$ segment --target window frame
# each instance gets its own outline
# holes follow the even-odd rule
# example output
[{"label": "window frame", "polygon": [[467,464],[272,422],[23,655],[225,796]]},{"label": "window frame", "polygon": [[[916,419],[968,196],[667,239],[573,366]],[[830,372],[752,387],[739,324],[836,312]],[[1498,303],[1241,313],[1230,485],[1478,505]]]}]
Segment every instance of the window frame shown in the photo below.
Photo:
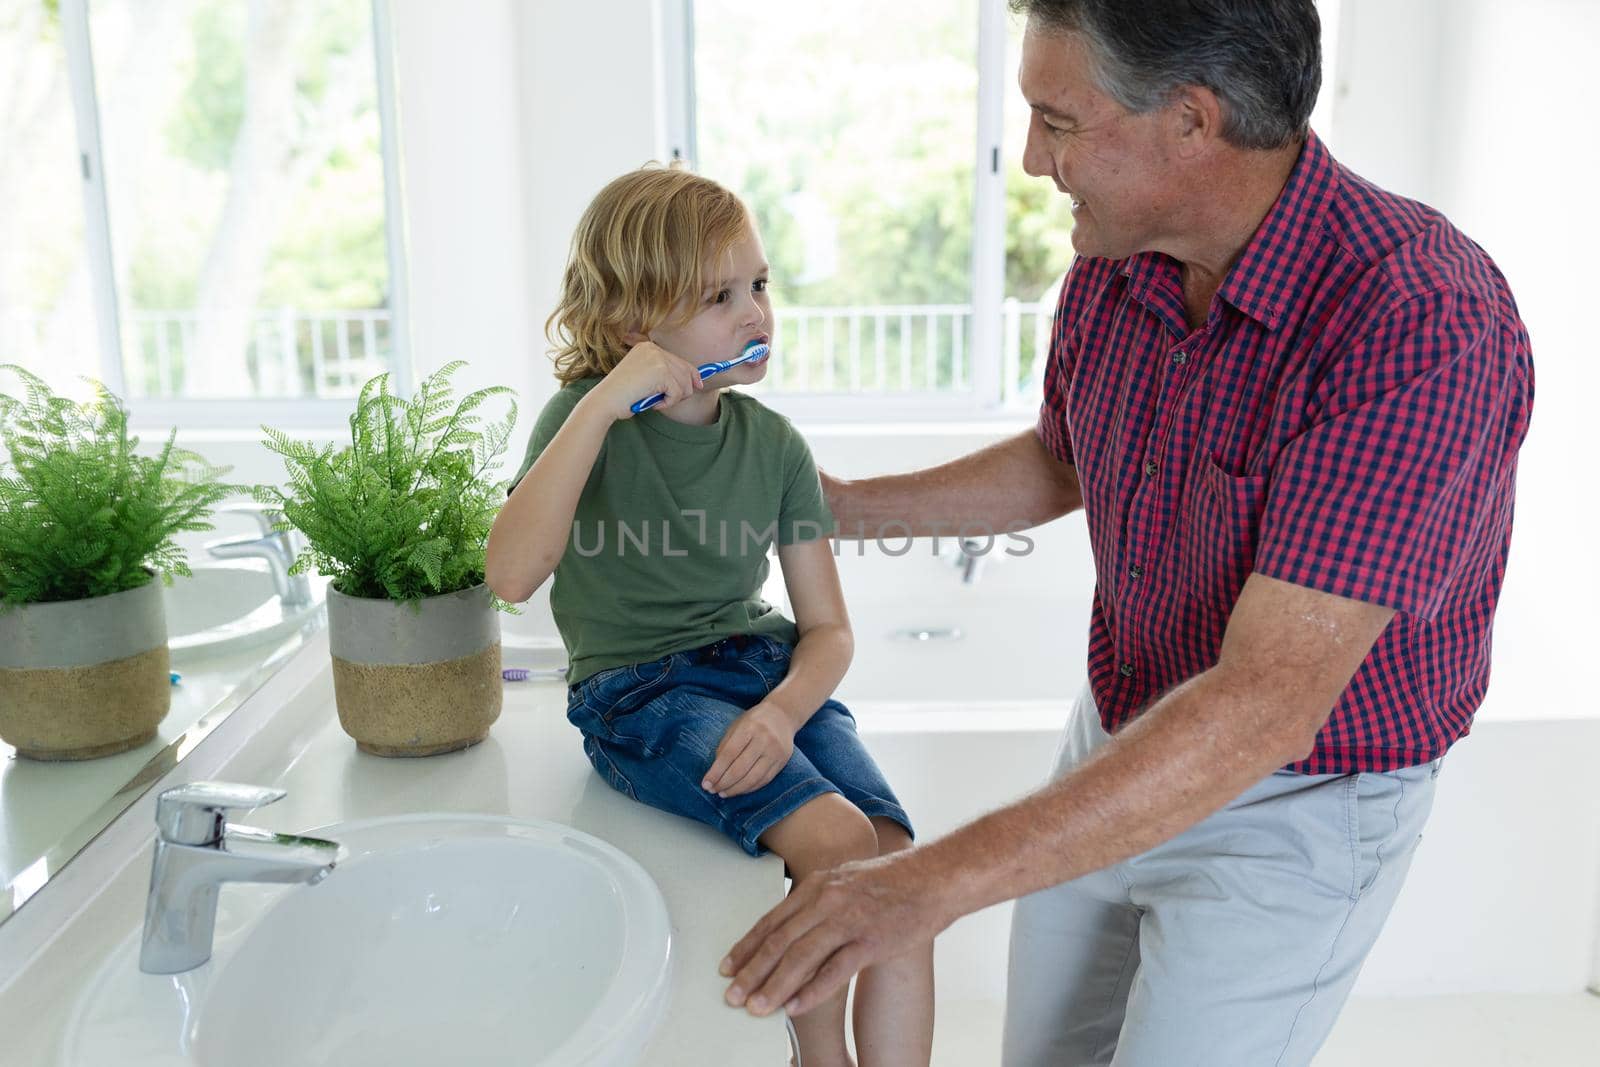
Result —
[{"label": "window frame", "polygon": [[[151,397],[127,398],[123,334],[113,262],[109,206],[106,192],[97,86],[89,19],[89,0],[60,0],[60,14],[76,128],[85,215],[85,242],[97,326],[101,381],[127,404],[134,428],[229,429],[266,423],[292,428],[339,425],[347,418],[350,404],[349,398],[230,397],[222,398]],[[369,0],[384,182],[384,205],[392,348],[390,372],[396,391],[408,393],[413,374],[409,329],[409,296],[407,275],[390,0]]]}]

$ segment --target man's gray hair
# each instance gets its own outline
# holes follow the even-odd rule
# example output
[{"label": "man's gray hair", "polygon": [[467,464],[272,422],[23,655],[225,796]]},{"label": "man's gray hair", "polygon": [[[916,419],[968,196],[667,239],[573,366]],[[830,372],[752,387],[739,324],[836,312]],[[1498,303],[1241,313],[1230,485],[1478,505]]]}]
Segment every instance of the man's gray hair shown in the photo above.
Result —
[{"label": "man's gray hair", "polygon": [[1223,105],[1223,139],[1241,148],[1276,149],[1303,139],[1321,82],[1320,22],[1314,0],[1010,0],[1011,12],[1025,14],[1040,31],[1078,34],[1086,41],[1093,59],[1095,80],[1100,89],[1130,111],[1144,113],[1168,103],[1181,86],[1203,86],[1215,93]]}]

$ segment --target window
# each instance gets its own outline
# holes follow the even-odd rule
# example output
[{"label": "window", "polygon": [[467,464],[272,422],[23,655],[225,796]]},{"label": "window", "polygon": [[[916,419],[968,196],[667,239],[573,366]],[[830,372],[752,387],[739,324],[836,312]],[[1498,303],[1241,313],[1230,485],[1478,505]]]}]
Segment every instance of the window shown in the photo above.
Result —
[{"label": "window", "polygon": [[910,18],[903,8],[833,0],[803,5],[740,5],[727,0],[694,0],[692,7],[692,154],[697,169],[737,189],[754,211],[774,270],[776,360],[764,389],[800,400],[807,394],[866,394],[876,410],[899,401],[920,410],[965,410],[1024,402],[1040,337],[1046,335],[1053,304],[1041,302],[1068,262],[1070,216],[1048,185],[1022,175],[1019,162],[1026,117],[1012,101],[1020,27],[1004,11],[1004,0],[929,0]]},{"label": "window", "polygon": [[1007,95],[1003,112],[1003,143],[999,158],[1005,170],[1004,271],[1004,301],[1002,310],[1001,379],[1008,391],[1006,399],[1035,408],[1041,402],[1044,365],[1059,288],[1072,257],[1070,201],[1047,179],[1028,176],[1021,170],[1030,114],[1016,86],[1015,76],[1020,66],[1023,20],[1007,18],[1002,90]]},{"label": "window", "polygon": [[976,119],[976,0],[930,0],[910,20],[899,6],[827,0],[799,5],[755,5],[719,0],[696,0],[694,58],[698,169],[740,191],[755,213],[773,268],[774,300],[782,308],[773,341],[780,357],[769,372],[770,387],[786,391],[861,392],[963,391],[970,388],[973,145]]},{"label": "window", "polygon": [[81,396],[77,378],[98,374],[96,323],[92,298],[83,197],[77,182],[68,179],[78,171],[70,77],[59,23],[45,3],[6,4],[0,17],[0,69],[8,73],[0,82],[0,157],[0,362],[15,362],[49,376],[56,387]]},{"label": "window", "polygon": [[[3,109],[5,143],[27,145],[23,158],[0,162],[0,181],[33,182],[5,202],[24,206],[0,226],[35,226],[37,240],[0,241],[0,305],[7,353],[59,380],[64,366],[96,375],[131,402],[348,397],[372,374],[399,366],[394,230],[388,209],[383,115],[389,94],[374,37],[383,30],[367,0],[240,4],[231,0],[65,0],[40,2],[8,5],[17,13],[0,25],[0,48],[23,58],[25,71],[42,70],[34,112]],[[186,420],[216,406],[186,406]],[[70,338],[51,322],[71,323]]]},{"label": "window", "polygon": [[[773,267],[776,359],[763,389],[793,411],[837,413],[859,403],[873,414],[1025,409],[1037,405],[1056,295],[1071,257],[1071,207],[1047,180],[1026,176],[1020,168],[1029,115],[1016,89],[1023,21],[1008,14],[1004,0],[930,0],[915,7],[821,0],[801,5],[748,5],[726,0],[681,0],[668,6],[665,27],[669,137],[698,170],[738,190],[755,213]],[[1337,38],[1337,2],[1321,0],[1327,70]],[[1334,92],[1331,74],[1314,125],[1322,132]]]}]

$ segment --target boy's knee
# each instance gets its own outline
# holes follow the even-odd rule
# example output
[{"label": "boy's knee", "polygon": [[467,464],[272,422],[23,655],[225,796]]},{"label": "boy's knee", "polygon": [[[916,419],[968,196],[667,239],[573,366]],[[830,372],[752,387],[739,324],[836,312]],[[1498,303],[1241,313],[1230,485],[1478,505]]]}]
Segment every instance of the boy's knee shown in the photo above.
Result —
[{"label": "boy's knee", "polygon": [[851,814],[845,819],[849,830],[840,837],[840,848],[845,854],[844,861],[875,858],[879,853],[879,844],[876,830],[867,816],[852,804],[849,804]]},{"label": "boy's knee", "polygon": [[810,801],[781,824],[762,838],[765,843],[783,856],[792,873],[801,876],[848,862],[877,857],[879,845],[876,828],[862,811],[839,794],[830,793]]},{"label": "boy's knee", "polygon": [[839,796],[830,813],[830,825],[828,829],[826,850],[833,855],[827,866],[834,866],[846,862],[873,858],[878,855],[878,840],[876,831],[868,817],[853,804]]},{"label": "boy's knee", "polygon": [[875,834],[876,855],[884,855],[912,847],[913,840],[902,825],[893,819],[881,816],[871,816],[870,822]]}]

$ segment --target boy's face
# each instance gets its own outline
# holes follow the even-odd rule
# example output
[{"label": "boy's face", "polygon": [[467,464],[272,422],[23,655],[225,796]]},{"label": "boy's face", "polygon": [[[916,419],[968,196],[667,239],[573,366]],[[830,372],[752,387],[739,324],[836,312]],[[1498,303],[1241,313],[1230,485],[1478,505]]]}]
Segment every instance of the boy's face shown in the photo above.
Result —
[{"label": "boy's face", "polygon": [[[769,268],[759,236],[748,226],[745,234],[706,274],[711,280],[698,297],[693,317],[681,324],[659,327],[650,333],[650,341],[694,363],[736,358],[751,340],[769,343],[773,319],[768,288]],[[765,376],[767,361],[745,363],[707,380],[707,388],[758,382]]]}]

